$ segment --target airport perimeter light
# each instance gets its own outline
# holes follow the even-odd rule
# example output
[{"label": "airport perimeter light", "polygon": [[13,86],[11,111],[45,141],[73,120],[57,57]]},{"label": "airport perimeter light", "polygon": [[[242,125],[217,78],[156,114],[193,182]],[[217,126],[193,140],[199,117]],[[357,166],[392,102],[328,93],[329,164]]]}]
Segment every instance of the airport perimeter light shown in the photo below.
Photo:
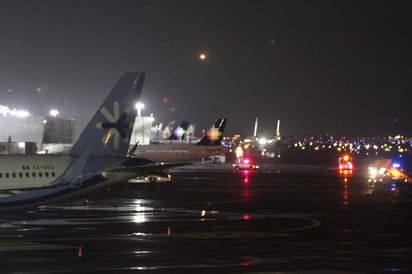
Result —
[{"label": "airport perimeter light", "polygon": [[56,109],[51,109],[49,113],[51,115],[49,116],[56,117],[59,113],[60,112]]}]

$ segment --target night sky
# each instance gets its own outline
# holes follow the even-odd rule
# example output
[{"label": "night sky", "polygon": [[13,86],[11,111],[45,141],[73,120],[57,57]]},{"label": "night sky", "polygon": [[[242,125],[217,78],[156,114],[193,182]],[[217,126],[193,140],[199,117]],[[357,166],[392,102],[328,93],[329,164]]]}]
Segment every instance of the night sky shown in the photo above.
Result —
[{"label": "night sky", "polygon": [[[92,115],[125,71],[146,71],[142,100],[145,104],[144,115],[154,113],[156,123],[186,120],[196,124],[197,134],[211,126],[218,117],[228,117],[226,136],[239,133],[243,136],[252,135],[255,118],[259,118],[258,135],[274,136],[277,118],[281,120],[281,135],[286,136],[317,136],[327,134],[335,136],[383,136],[401,134],[412,136],[412,1],[305,1],[223,1],[172,1],[168,0],[132,1],[38,1],[0,0],[0,104],[26,108],[37,115],[47,115],[49,108],[56,107],[62,115]],[[201,52],[208,56],[205,60],[198,59]]]}]

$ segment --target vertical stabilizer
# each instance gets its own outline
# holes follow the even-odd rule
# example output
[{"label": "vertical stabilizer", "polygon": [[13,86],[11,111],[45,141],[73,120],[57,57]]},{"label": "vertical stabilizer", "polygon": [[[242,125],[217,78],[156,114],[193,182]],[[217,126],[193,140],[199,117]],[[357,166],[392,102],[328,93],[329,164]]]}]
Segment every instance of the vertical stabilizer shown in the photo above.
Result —
[{"label": "vertical stabilizer", "polygon": [[73,158],[80,155],[87,149],[91,149],[90,155],[99,155],[122,156],[126,155],[129,147],[129,143],[134,121],[136,116],[136,111],[135,104],[139,99],[141,94],[145,73],[139,72],[128,72],[120,79],[112,91],[95,114],[72,147],[70,154]]},{"label": "vertical stabilizer", "polygon": [[258,117],[256,117],[254,128],[254,132],[253,137],[256,137],[257,136],[258,122]]},{"label": "vertical stabilizer", "polygon": [[162,138],[165,139],[169,138],[171,136],[173,128],[174,128],[175,123],[174,119],[173,121],[170,121],[163,130],[162,133]]},{"label": "vertical stabilizer", "polygon": [[280,120],[277,120],[276,135],[276,140],[280,140],[281,139],[280,134]]},{"label": "vertical stabilizer", "polygon": [[206,134],[196,145],[208,145],[215,146],[220,145],[223,138],[223,135],[227,119],[225,118],[219,118],[213,126],[208,130]]},{"label": "vertical stabilizer", "polygon": [[194,137],[195,133],[195,126],[194,124],[190,124],[188,127],[188,129],[186,131],[185,137],[185,141],[189,143],[192,138]]},{"label": "vertical stabilizer", "polygon": [[188,121],[182,121],[182,122],[173,132],[168,138],[168,140],[178,140],[180,141],[184,139],[188,126]]}]

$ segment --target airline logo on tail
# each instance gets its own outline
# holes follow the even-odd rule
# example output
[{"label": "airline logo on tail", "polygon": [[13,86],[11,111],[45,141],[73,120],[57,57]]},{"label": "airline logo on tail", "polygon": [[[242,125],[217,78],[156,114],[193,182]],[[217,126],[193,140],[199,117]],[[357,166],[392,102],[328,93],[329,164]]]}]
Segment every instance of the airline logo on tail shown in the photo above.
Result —
[{"label": "airline logo on tail", "polygon": [[219,128],[212,128],[207,132],[208,138],[208,139],[214,141],[218,140],[221,134],[221,132],[219,132]]},{"label": "airline logo on tail", "polygon": [[124,129],[131,129],[131,124],[126,122],[128,115],[129,109],[128,109],[120,115],[120,109],[119,102],[115,101],[113,104],[113,115],[104,107],[101,108],[100,111],[107,120],[109,122],[99,122],[95,124],[98,129],[109,129],[109,131],[103,136],[102,141],[103,144],[106,145],[109,143],[112,137],[114,138],[114,149],[119,150],[120,138],[126,143],[128,143],[129,139]]},{"label": "airline logo on tail", "polygon": [[225,129],[226,119],[224,118],[219,118],[214,125],[210,128],[206,134],[197,144],[198,145],[211,145],[216,146],[220,145],[220,143],[223,137],[224,127]]},{"label": "airline logo on tail", "polygon": [[207,134],[209,139],[213,141],[217,141],[222,136],[223,132],[222,126],[225,122],[225,119],[220,119],[215,125],[215,127],[213,127],[209,130]]}]

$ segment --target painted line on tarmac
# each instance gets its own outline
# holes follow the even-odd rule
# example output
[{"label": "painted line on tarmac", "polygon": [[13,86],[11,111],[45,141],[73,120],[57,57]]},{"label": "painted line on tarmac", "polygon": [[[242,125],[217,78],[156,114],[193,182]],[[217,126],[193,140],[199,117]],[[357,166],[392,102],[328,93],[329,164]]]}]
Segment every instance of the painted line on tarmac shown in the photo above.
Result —
[{"label": "painted line on tarmac", "polygon": [[290,229],[280,230],[280,232],[289,232],[300,231],[312,229],[317,227],[321,225],[322,223],[319,221],[315,219],[311,218],[300,218],[298,219],[305,220],[313,223],[311,224],[306,226],[293,228]]},{"label": "painted line on tarmac", "polygon": [[290,234],[271,232],[248,231],[229,231],[225,232],[195,232],[189,233],[173,233],[171,237],[178,238],[202,239],[220,239],[241,238],[253,238],[276,237],[281,237],[290,236]]},{"label": "painted line on tarmac", "polygon": [[6,241],[0,241],[0,252],[16,252],[31,251],[52,250],[60,250],[69,249],[73,248],[67,245],[52,244],[44,243],[40,243],[33,241],[12,241],[14,242]]},{"label": "painted line on tarmac", "polygon": [[[310,223],[307,225],[274,231],[228,231],[197,232],[171,232],[169,236],[168,233],[163,234],[154,234],[148,233],[109,235],[102,237],[75,237],[52,239],[52,242],[62,242],[100,240],[104,240],[108,241],[113,240],[129,240],[133,238],[137,240],[142,238],[159,237],[183,238],[190,239],[224,239],[247,238],[253,238],[286,237],[293,236],[292,232],[302,231],[312,229],[319,227],[322,223],[316,219],[310,218],[304,218],[296,217],[295,219],[302,220]],[[50,241],[51,239],[36,239],[31,242],[22,241],[19,245],[12,247],[9,245],[5,245],[6,242],[0,241],[0,243],[4,248],[0,248],[0,252],[8,250],[30,250],[28,243],[30,243],[31,248],[41,249],[63,249],[70,248],[71,244],[67,245],[57,245],[41,243],[43,241]],[[33,244],[38,246],[33,248]]]},{"label": "painted line on tarmac", "polygon": [[179,238],[200,239],[222,239],[245,238],[253,238],[276,237],[283,237],[292,236],[291,232],[302,231],[312,229],[320,226],[321,222],[315,219],[309,218],[296,218],[298,219],[310,222],[310,224],[308,225],[286,229],[284,229],[272,232],[256,231],[226,231],[204,232],[197,232],[179,233],[175,233],[171,234],[171,237]]}]

